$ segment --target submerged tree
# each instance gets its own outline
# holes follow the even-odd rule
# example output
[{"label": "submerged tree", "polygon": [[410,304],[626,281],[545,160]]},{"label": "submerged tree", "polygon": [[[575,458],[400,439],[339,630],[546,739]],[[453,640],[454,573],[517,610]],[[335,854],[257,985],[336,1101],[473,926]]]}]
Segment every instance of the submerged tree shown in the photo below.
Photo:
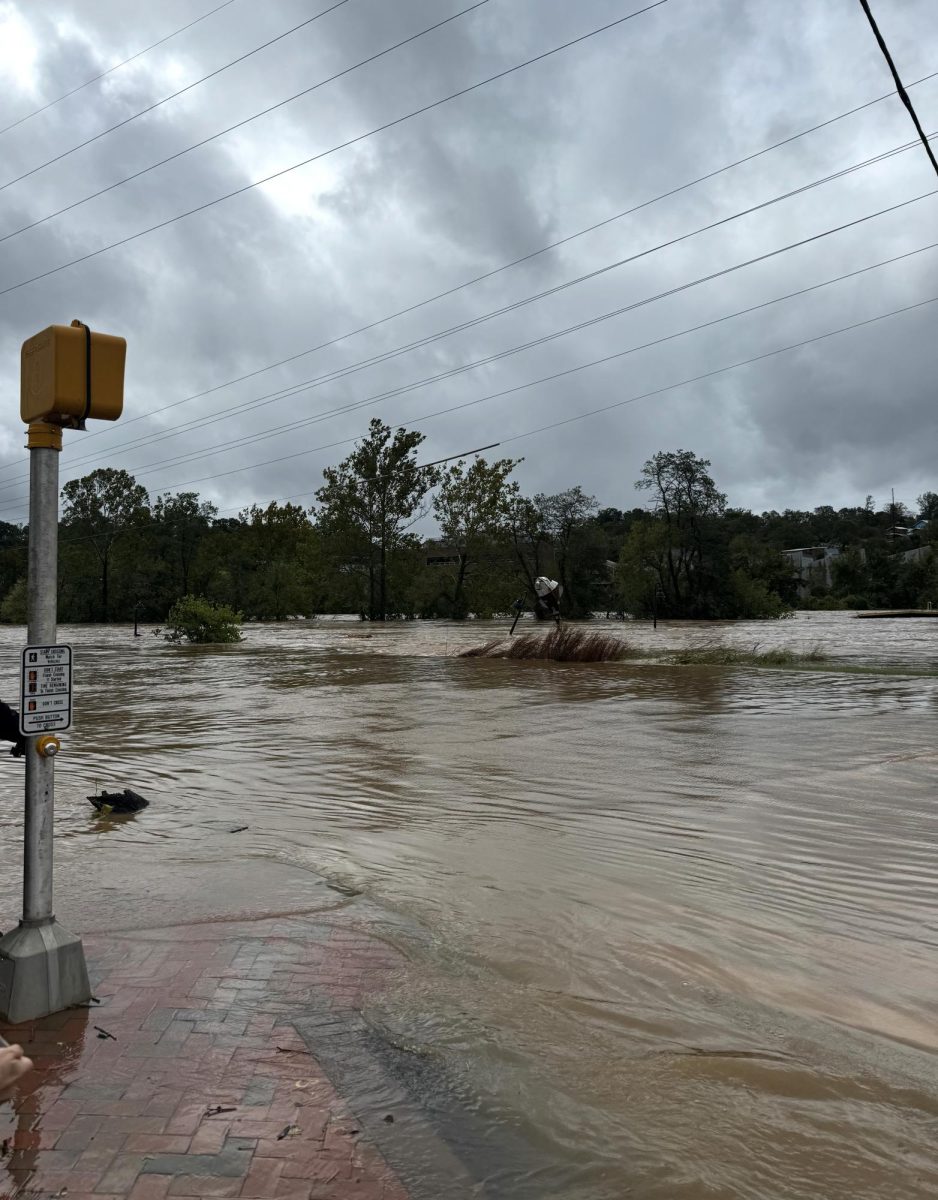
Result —
[{"label": "submerged tree", "polygon": [[595,498],[583,492],[582,487],[576,486],[562,492],[550,495],[538,494],[533,501],[542,516],[543,527],[552,547],[553,571],[563,587],[564,611],[571,616],[586,616],[596,603],[606,608],[606,593],[609,574],[605,566],[605,543],[594,522],[599,506]]},{"label": "submerged tree", "polygon": [[147,490],[126,471],[112,468],[100,468],[81,478],[65,483],[62,492],[65,501],[62,523],[69,536],[63,540],[63,547],[67,552],[72,547],[74,561],[83,563],[88,560],[81,547],[90,547],[99,568],[96,609],[97,620],[108,621],[110,617],[111,566],[115,548],[129,530],[138,530],[149,517],[149,500]]},{"label": "submerged tree", "polygon": [[439,491],[433,501],[433,510],[439,524],[442,539],[458,556],[450,601],[451,616],[462,617],[467,616],[466,593],[467,576],[473,563],[503,535],[508,526],[513,504],[518,497],[518,485],[507,478],[521,460],[504,459],[491,463],[478,457],[467,469],[463,459],[442,473]]},{"label": "submerged tree", "polygon": [[407,531],[422,513],[422,501],[438,477],[435,471],[418,466],[414,452],[425,439],[423,434],[401,428],[395,431],[376,417],[370,423],[368,436],[342,463],[323,472],[325,483],[315,494],[321,506],[316,519],[319,530],[331,546],[339,565],[362,572],[367,584],[367,616],[372,620],[386,620],[389,612],[388,581],[392,558],[417,542]]},{"label": "submerged tree", "polygon": [[707,552],[712,543],[715,520],[723,516],[726,506],[726,496],[718,490],[709,472],[711,463],[686,450],[659,452],[645,463],[635,487],[649,492],[657,519],[654,536],[644,536],[641,568],[652,573],[666,610],[677,616],[708,616],[714,564]]},{"label": "submerged tree", "polygon": [[201,502],[196,492],[182,492],[176,495],[168,493],[157,498],[152,509],[151,540],[169,576],[169,587],[174,597],[188,595],[191,591],[193,567],[217,512],[216,506],[207,502]]}]

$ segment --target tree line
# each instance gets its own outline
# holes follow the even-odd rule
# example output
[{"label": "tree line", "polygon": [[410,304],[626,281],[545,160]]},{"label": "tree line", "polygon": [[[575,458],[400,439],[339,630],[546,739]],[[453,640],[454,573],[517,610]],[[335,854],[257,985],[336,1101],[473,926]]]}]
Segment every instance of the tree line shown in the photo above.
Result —
[{"label": "tree line", "polygon": [[[190,595],[228,606],[248,619],[267,620],[340,612],[372,619],[486,616],[508,612],[516,601],[532,602],[534,578],[545,574],[563,584],[563,609],[569,617],[600,613],[679,618],[779,617],[797,607],[921,606],[938,602],[938,554],[904,555],[901,551],[932,544],[938,533],[938,494],[926,491],[912,511],[894,502],[878,509],[870,496],[857,508],[754,513],[730,506],[710,474],[710,463],[689,451],[661,451],[647,461],[635,486],[644,502],[627,509],[603,506],[579,486],[553,494],[523,495],[513,473],[521,459],[473,460],[426,467],[417,461],[423,435],[374,420],[352,454],[326,471],[312,508],[285,502],[251,506],[229,519],[192,491],[152,498],[125,470],[104,467],[63,486],[59,547],[59,615],[62,622],[162,621],[177,599]],[[25,620],[27,527],[0,522],[0,620]],[[807,593],[783,550],[822,544],[844,551],[832,564],[829,580],[814,579]],[[414,526],[432,516],[439,533],[431,539],[418,535]]]}]

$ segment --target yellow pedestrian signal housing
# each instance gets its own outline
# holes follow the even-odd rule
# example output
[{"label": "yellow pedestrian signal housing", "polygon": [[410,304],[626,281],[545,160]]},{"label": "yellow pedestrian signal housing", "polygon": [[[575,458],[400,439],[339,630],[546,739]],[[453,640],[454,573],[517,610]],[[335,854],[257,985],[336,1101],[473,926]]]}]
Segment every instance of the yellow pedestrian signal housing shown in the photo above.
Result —
[{"label": "yellow pedestrian signal housing", "polygon": [[127,342],[124,338],[92,331],[77,319],[69,326],[53,325],[25,341],[21,353],[21,419],[27,424],[38,421],[73,429],[84,429],[86,418],[115,421],[120,417],[123,405],[123,384]]}]

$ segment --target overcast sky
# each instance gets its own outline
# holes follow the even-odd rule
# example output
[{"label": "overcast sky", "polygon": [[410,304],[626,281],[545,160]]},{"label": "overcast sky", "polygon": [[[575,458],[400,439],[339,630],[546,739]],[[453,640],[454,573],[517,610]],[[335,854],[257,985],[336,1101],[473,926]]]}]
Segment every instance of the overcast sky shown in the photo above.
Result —
[{"label": "overcast sky", "polygon": [[[62,481],[101,466],[126,467],[152,494],[193,489],[225,511],[287,497],[309,505],[324,467],[345,456],[372,416],[425,432],[424,462],[501,441],[493,455],[525,456],[517,475],[526,493],[582,486],[604,504],[628,508],[644,500],[632,487],[643,462],[658,449],[688,448],[707,458],[730,503],[756,509],[858,504],[938,490],[938,302],[689,384],[686,380],[938,296],[938,248],[682,336],[670,335],[938,242],[938,196],[931,196],[754,265],[443,380],[442,375],[938,189],[922,145],[350,375],[322,377],[493,312],[908,143],[916,135],[895,95],[669,198],[647,201],[891,91],[891,79],[857,0],[673,0],[532,65],[199,212],[25,286],[15,285],[310,158],[638,9],[646,0],[493,0],[398,50],[31,230],[6,236],[267,108],[470,5],[471,0],[352,0],[113,132],[0,191],[0,291],[0,358],[0,520],[25,521],[27,459],[18,412],[20,343],[43,327],[77,318],[128,340],[125,415],[118,424],[65,433]],[[0,136],[1,186],[334,5],[335,0],[234,0],[206,19]],[[210,10],[222,0],[0,0],[0,127],[5,127]],[[938,70],[935,0],[874,0],[873,9],[907,84]],[[642,209],[402,317],[385,318],[639,205]],[[938,77],[910,90],[927,132],[938,132]],[[670,340],[529,388],[520,386],[667,336]],[[636,397],[633,403],[541,432],[529,431]],[[306,390],[224,415],[300,383]],[[271,370],[270,363],[343,339]]]}]

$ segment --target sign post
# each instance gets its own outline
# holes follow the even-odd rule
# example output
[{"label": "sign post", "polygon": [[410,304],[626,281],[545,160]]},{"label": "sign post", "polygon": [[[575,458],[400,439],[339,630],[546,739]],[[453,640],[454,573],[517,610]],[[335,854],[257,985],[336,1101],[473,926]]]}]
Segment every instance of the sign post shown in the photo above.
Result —
[{"label": "sign post", "polygon": [[21,416],[28,425],[28,447],[30,454],[30,498],[28,568],[28,645],[23,653],[20,728],[26,739],[23,912],[19,925],[0,939],[0,1016],[13,1023],[34,1019],[89,1001],[91,994],[82,942],[55,920],[53,905],[54,758],[61,746],[54,732],[68,728],[71,721],[71,647],[56,645],[59,463],[63,427],[83,429],[88,416],[114,420],[121,415],[125,345],[123,339],[92,333],[87,326],[75,321],[71,327],[53,326],[23,343],[21,382]]}]

